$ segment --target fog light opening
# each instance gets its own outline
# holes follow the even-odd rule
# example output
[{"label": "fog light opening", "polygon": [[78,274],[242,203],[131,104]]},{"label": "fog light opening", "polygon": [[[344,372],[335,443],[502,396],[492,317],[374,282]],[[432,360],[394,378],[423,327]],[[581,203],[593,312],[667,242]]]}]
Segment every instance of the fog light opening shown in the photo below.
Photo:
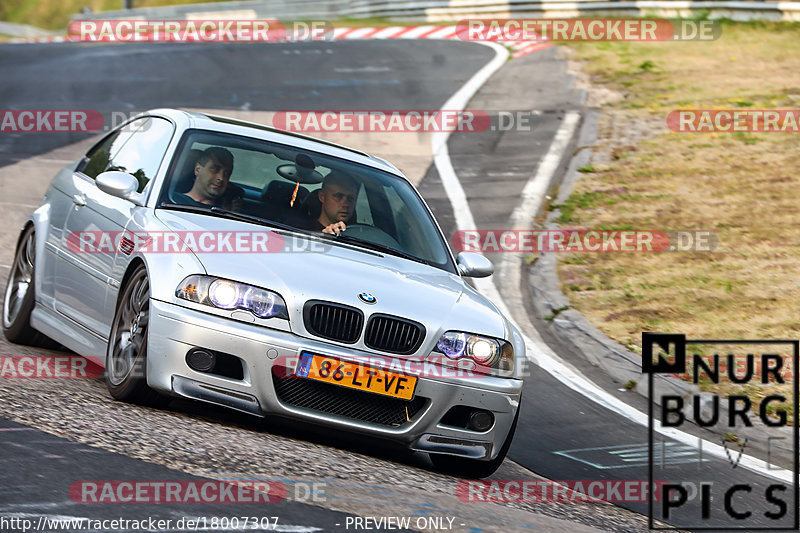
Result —
[{"label": "fog light opening", "polygon": [[186,364],[192,369],[198,372],[208,373],[214,369],[217,360],[216,356],[213,352],[203,349],[195,348],[186,353]]},{"label": "fog light opening", "polygon": [[492,426],[494,422],[494,417],[491,412],[482,410],[475,410],[470,415],[468,425],[469,429],[478,432],[484,432],[489,430]]}]

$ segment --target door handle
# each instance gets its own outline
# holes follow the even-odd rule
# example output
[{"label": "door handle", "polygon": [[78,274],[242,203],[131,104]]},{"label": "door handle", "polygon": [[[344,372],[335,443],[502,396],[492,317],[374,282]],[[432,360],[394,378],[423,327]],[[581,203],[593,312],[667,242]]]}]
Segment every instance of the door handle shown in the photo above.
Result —
[{"label": "door handle", "polygon": [[72,201],[76,206],[80,207],[85,206],[87,202],[86,201],[85,197],[86,196],[77,194],[72,197]]}]

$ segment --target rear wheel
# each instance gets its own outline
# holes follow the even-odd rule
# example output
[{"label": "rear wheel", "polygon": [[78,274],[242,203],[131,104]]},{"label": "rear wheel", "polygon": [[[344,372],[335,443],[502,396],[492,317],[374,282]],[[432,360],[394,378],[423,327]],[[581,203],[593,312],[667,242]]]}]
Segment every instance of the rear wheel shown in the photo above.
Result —
[{"label": "rear wheel", "polygon": [[521,407],[521,400],[507,437],[496,458],[490,461],[484,461],[449,455],[431,454],[430,457],[436,469],[443,473],[469,479],[478,479],[487,477],[494,473],[500,466],[506,457],[515,433]]},{"label": "rear wheel", "polygon": [[35,259],[35,231],[34,226],[30,224],[22,233],[11,268],[6,288],[3,306],[3,328],[4,334],[9,341],[19,344],[54,348],[59,345],[30,326],[30,319],[35,300],[34,285]]},{"label": "rear wheel", "polygon": [[147,340],[149,317],[149,281],[145,265],[139,265],[127,280],[118,299],[106,356],[106,384],[110,393],[116,400],[147,405],[159,405],[164,403],[165,398],[149,387],[146,378],[147,352]]}]

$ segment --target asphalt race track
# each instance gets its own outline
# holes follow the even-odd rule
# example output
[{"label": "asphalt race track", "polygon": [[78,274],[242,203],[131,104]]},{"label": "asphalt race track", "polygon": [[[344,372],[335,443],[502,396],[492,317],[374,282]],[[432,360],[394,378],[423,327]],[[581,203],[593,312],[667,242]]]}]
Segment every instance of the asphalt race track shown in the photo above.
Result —
[{"label": "asphalt race track", "polygon": [[[0,45],[1,109],[88,109],[100,111],[109,123],[113,113],[131,113],[161,106],[251,112],[300,109],[437,109],[494,55],[491,49],[476,44],[442,41],[343,41],[270,45],[143,44],[121,45],[58,44]],[[248,515],[248,508],[198,509],[129,506],[124,513],[110,507],[75,506],[62,492],[78,479],[201,479],[214,469],[219,473],[239,471],[248,464],[234,452],[235,440],[206,466],[190,469],[191,460],[177,448],[184,439],[169,437],[170,423],[183,432],[216,431],[257,436],[265,441],[274,434],[306,451],[321,447],[326,453],[296,457],[307,464],[307,476],[333,477],[344,495],[349,468],[341,458],[356,453],[365,455],[364,464],[452,487],[459,482],[430,472],[426,459],[296,428],[261,426],[241,416],[187,402],[174,402],[169,413],[115,404],[106,396],[102,382],[47,384],[38,391],[0,380],[0,448],[0,514],[99,517],[129,516]],[[462,183],[479,228],[504,227],[524,185],[546,153],[567,111],[583,113],[581,101],[572,94],[563,66],[551,48],[509,63],[476,97],[477,106],[491,111],[536,110],[535,130],[524,135],[496,132],[452,135],[449,142],[453,166]],[[492,479],[514,479],[535,474],[554,480],[647,480],[646,429],[573,391],[545,372],[531,364],[517,434],[508,459]],[[17,173],[0,181],[2,216],[0,275],[5,279],[19,225],[38,202],[31,189],[42,190],[53,176]],[[97,133],[1,133],[0,138],[0,169],[58,152],[61,166],[81,153],[64,154],[64,146],[87,141]],[[272,507],[285,531],[344,530],[348,514],[336,510],[351,507],[287,500]],[[535,511],[613,531],[642,531],[647,525],[645,519],[600,505],[587,512],[585,507],[568,504]],[[454,216],[435,168],[429,162],[418,186],[448,236],[455,230]],[[502,518],[499,507],[486,507],[475,514],[496,516],[495,527],[474,517],[461,520],[464,531],[492,531],[524,529],[534,527],[510,511]],[[720,458],[706,457],[701,462],[716,468],[713,483],[750,482],[758,494],[770,480],[748,471],[731,471]],[[606,375],[579,361],[573,363],[601,387],[646,413],[644,399],[621,391]],[[675,480],[694,479],[700,459],[683,450],[671,466]],[[112,413],[127,421],[116,429],[82,424],[81,417]],[[429,504],[446,514],[448,503],[421,495],[419,502],[395,507],[396,514],[415,512]],[[165,436],[154,451],[135,448],[136,430]],[[45,354],[50,352],[14,346],[0,339],[2,354]],[[503,84],[522,68],[532,74],[515,86]],[[647,503],[619,502],[622,507],[647,515]],[[750,505],[755,514],[771,508],[761,500]],[[376,474],[369,479],[390,486],[393,478]],[[361,515],[367,514],[375,503],[364,498]],[[635,460],[618,462],[621,451]],[[557,524],[544,524],[543,530],[556,530]],[[417,491],[411,483],[405,498]]]}]

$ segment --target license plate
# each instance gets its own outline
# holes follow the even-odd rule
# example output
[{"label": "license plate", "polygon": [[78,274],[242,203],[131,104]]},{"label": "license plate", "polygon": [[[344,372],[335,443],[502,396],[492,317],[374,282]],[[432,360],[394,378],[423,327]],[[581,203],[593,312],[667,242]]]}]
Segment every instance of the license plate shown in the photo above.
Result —
[{"label": "license plate", "polygon": [[407,375],[357,363],[352,363],[333,358],[303,352],[296,371],[297,376],[392,397],[408,400],[413,398],[418,377]]}]

